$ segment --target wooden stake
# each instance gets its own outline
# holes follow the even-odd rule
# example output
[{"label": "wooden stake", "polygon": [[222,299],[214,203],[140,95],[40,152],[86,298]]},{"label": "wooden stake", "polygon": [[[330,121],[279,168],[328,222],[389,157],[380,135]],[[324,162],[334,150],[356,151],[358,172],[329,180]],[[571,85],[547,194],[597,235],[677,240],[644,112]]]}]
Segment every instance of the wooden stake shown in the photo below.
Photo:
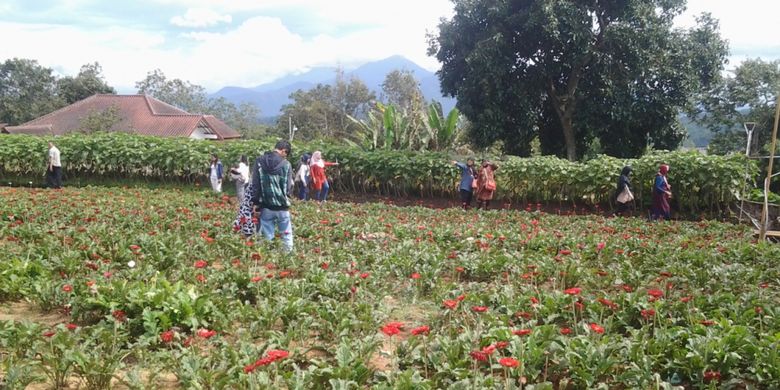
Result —
[{"label": "wooden stake", "polygon": [[760,240],[765,241],[768,225],[768,195],[770,187],[773,170],[773,164],[775,156],[776,145],[777,139],[778,123],[780,120],[780,91],[777,98],[775,118],[773,130],[768,169],[764,185],[764,203],[762,213],[760,232]]}]

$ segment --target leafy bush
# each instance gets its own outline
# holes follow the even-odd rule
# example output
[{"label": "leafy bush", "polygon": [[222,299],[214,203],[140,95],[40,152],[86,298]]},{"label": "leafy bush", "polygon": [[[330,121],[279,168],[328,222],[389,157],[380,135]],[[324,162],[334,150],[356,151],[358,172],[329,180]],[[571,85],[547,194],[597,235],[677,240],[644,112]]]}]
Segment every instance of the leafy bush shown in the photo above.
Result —
[{"label": "leafy bush", "polygon": [[[508,200],[527,202],[582,202],[590,204],[610,202],[613,197],[616,180],[623,165],[631,165],[634,169],[634,190],[641,207],[649,202],[652,181],[659,163],[671,164],[669,178],[680,210],[691,212],[714,208],[733,200],[735,194],[743,188],[746,170],[750,178],[758,172],[755,162],[746,162],[744,156],[707,156],[692,152],[657,152],[637,159],[625,160],[601,155],[584,163],[576,163],[550,156],[527,158],[508,157],[499,159],[500,168],[497,173],[498,197]],[[244,154],[251,158],[273,148],[273,141],[244,140],[221,143],[139,136],[118,133],[88,136],[75,135],[58,138],[67,178],[129,178],[162,181],[194,181],[203,179],[208,170],[209,153],[217,153],[227,166]],[[418,195],[423,196],[455,196],[460,172],[448,162],[452,159],[444,153],[422,153],[398,151],[363,151],[356,148],[312,143],[295,146],[291,161],[297,164],[298,158],[305,151],[322,150],[326,158],[339,161],[342,165],[329,171],[335,188],[356,193],[372,193],[394,196]],[[46,139],[32,136],[3,136],[0,146],[0,177],[43,175],[46,156]]]}]

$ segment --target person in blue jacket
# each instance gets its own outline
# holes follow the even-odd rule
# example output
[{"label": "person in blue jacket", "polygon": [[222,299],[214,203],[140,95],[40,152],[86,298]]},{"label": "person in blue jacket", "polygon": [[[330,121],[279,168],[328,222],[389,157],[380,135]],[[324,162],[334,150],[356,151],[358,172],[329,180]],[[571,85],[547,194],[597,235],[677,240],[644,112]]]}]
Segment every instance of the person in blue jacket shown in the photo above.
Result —
[{"label": "person in blue jacket", "polygon": [[461,172],[461,178],[459,186],[459,192],[463,210],[470,209],[473,197],[473,191],[475,187],[477,175],[477,172],[474,166],[476,160],[470,156],[465,164],[454,160],[450,162],[459,168]]}]

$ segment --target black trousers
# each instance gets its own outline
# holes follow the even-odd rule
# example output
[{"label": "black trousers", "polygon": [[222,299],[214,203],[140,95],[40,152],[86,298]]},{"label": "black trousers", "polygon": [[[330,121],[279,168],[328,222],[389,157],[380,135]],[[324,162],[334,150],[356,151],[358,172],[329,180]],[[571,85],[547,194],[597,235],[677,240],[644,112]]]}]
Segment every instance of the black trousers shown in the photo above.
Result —
[{"label": "black trousers", "polygon": [[473,196],[473,192],[462,189],[460,189],[460,197],[463,209],[467,209],[471,207],[471,205]]},{"label": "black trousers", "polygon": [[52,170],[47,171],[47,179],[46,181],[47,187],[58,189],[62,187],[62,167],[52,167]]}]

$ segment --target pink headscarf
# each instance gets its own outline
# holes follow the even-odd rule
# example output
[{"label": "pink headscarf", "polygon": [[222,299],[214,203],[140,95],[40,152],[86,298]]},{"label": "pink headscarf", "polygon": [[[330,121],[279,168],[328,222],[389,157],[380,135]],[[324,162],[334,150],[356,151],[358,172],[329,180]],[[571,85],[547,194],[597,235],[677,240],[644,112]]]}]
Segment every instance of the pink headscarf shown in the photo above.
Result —
[{"label": "pink headscarf", "polygon": [[321,151],[315,151],[312,155],[311,159],[311,163],[312,165],[316,165],[320,167],[324,167],[325,166],[324,161],[321,156]]}]

